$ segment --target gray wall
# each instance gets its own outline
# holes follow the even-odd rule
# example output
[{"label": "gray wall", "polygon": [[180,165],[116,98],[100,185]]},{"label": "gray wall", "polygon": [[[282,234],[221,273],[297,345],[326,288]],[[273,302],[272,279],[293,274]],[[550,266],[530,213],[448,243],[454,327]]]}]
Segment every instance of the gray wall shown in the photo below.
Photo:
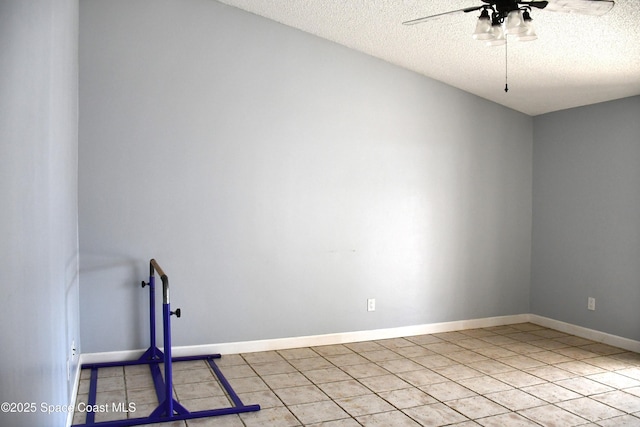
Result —
[{"label": "gray wall", "polygon": [[[534,119],[534,158],[533,241],[531,307],[533,313],[636,340],[640,340],[640,200],[640,96],[539,116]],[[596,311],[587,310],[587,297],[596,297]]]},{"label": "gray wall", "polygon": [[3,200],[0,217],[0,286],[2,304],[0,316],[0,402],[33,402],[37,404],[36,413],[24,414],[0,413],[0,426],[60,426],[65,424],[66,413],[60,412],[49,415],[40,411],[40,404],[68,405],[74,378],[67,382],[67,360],[71,361],[71,372],[78,359],[71,357],[71,341],[79,341],[77,194],[78,90],[78,0],[39,1],[3,0],[0,4],[0,195]]},{"label": "gray wall", "polygon": [[[155,256],[172,280],[172,307],[182,307],[184,317],[173,322],[173,344],[180,346],[376,329],[528,312],[531,244],[532,118],[346,48],[210,0],[81,1],[80,50],[80,173],[79,198],[81,268],[81,308],[83,351],[90,353],[148,347],[147,292],[138,285],[148,274],[148,260]],[[378,310],[368,314],[365,299],[375,296]]]}]

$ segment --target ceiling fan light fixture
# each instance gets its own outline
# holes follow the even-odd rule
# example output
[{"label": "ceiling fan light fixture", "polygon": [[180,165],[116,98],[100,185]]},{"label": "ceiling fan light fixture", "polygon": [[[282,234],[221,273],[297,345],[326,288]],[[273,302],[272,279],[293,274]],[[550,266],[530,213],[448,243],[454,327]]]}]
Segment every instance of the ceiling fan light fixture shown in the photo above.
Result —
[{"label": "ceiling fan light fixture", "polygon": [[489,19],[485,19],[479,18],[474,32],[472,35],[473,38],[477,40],[488,40],[493,38],[493,34],[491,29],[491,25]]},{"label": "ceiling fan light fixture", "polygon": [[516,37],[518,41],[532,41],[538,38],[535,32],[534,26],[532,22],[532,19],[528,11],[523,12],[523,20],[526,27],[527,31],[521,34]]},{"label": "ceiling fan light fixture", "polygon": [[516,35],[524,33],[528,30],[524,21],[522,11],[518,9],[510,11],[507,15],[506,22],[506,26],[505,33],[511,35]]},{"label": "ceiling fan light fixture", "polygon": [[506,44],[506,37],[503,28],[502,24],[494,22],[491,28],[493,39],[487,40],[485,44],[488,46],[500,46]]},{"label": "ceiling fan light fixture", "polygon": [[484,9],[478,19],[474,33],[472,35],[473,38],[477,40],[489,40],[493,38],[491,22],[487,9]]}]

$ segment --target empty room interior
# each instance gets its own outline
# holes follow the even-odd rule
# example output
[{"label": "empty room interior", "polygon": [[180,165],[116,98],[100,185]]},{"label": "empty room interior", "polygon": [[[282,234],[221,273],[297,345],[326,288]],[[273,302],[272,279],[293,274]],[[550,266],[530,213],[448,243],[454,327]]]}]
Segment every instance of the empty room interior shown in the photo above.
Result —
[{"label": "empty room interior", "polygon": [[[636,2],[590,0],[518,2],[533,18],[538,39],[529,41],[507,34],[505,45],[485,46],[475,27],[479,14],[500,7],[496,1],[359,0],[354,2],[213,0],[9,0],[0,2],[0,195],[2,323],[0,350],[0,426],[139,425],[116,422],[154,414],[166,426],[505,426],[640,426],[640,44],[640,9]],[[152,392],[156,379],[147,367],[109,368],[97,383],[97,404],[92,412],[90,371],[81,365],[135,359],[150,346],[151,311],[160,350],[168,327],[173,355],[222,354],[216,362],[243,401],[261,409],[197,418],[153,410],[164,402]],[[193,411],[235,403],[209,362],[164,363],[162,375],[178,403]],[[155,307],[150,309],[151,259],[157,261]],[[410,20],[449,11],[459,11],[415,24]],[[583,8],[577,13],[563,13],[562,7]]]}]

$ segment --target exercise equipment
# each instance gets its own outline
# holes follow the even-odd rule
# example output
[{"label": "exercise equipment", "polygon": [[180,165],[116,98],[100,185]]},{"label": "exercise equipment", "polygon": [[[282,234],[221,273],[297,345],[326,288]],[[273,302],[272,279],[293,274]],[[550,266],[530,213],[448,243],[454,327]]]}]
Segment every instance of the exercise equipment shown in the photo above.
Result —
[{"label": "exercise equipment", "polygon": [[[217,354],[175,357],[171,357],[171,316],[181,317],[181,309],[171,311],[169,293],[169,281],[167,276],[155,260],[151,258],[150,265],[149,283],[142,282],[142,288],[148,286],[149,290],[150,324],[150,346],[138,360],[115,362],[81,364],[81,369],[91,369],[89,393],[86,408],[93,409],[99,409],[101,405],[96,405],[98,374],[100,368],[147,364],[150,370],[159,404],[148,417],[132,418],[118,420],[95,422],[96,411],[86,411],[85,424],[75,424],[71,427],[97,426],[102,427],[121,427],[159,423],[259,411],[260,405],[245,405],[238,396],[214,361],[222,356]],[[173,398],[172,387],[172,365],[175,362],[192,361],[195,360],[205,360],[211,368],[218,380],[233,403],[233,406],[221,408],[191,412]],[[156,345],[155,308],[155,275],[156,271],[160,277],[163,285],[163,335],[164,343],[162,352]],[[164,380],[161,373],[160,363],[164,363]],[[110,406],[105,412],[112,411]],[[124,411],[128,408],[121,406]]]}]

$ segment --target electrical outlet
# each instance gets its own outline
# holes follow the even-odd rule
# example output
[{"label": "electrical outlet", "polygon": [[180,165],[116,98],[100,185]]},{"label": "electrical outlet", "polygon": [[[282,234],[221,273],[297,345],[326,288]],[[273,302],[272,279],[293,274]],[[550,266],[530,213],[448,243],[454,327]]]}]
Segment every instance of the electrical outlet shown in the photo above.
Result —
[{"label": "electrical outlet", "polygon": [[589,297],[588,300],[588,310],[595,311],[595,298],[591,297]]},{"label": "electrical outlet", "polygon": [[370,298],[368,299],[367,300],[367,311],[372,312],[370,311],[375,311],[375,298]]}]

